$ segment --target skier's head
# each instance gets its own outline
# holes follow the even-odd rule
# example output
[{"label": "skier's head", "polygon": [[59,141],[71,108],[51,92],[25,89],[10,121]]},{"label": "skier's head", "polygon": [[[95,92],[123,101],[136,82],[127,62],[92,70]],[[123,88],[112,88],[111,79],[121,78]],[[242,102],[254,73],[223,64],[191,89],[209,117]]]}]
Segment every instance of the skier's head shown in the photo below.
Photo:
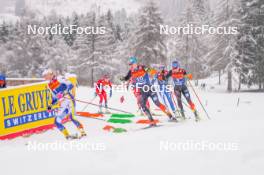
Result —
[{"label": "skier's head", "polygon": [[45,80],[49,80],[49,81],[53,79],[55,75],[52,69],[45,69],[42,74],[42,75]]},{"label": "skier's head", "polygon": [[130,66],[136,64],[137,64],[137,58],[133,56],[134,57],[130,57],[129,60],[129,64]]},{"label": "skier's head", "polygon": [[172,64],[172,68],[175,69],[179,68],[180,66],[179,62],[177,61],[173,61]]}]

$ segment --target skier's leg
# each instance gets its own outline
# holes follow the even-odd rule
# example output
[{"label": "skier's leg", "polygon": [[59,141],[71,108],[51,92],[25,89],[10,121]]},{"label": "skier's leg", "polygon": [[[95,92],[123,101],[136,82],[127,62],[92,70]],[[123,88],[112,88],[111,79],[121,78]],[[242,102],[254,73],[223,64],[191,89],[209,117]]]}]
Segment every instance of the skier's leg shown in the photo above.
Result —
[{"label": "skier's leg", "polygon": [[67,111],[69,110],[62,107],[61,106],[58,110],[57,114],[56,114],[54,123],[55,125],[63,135],[67,138],[69,137],[69,133],[67,129],[66,129],[62,123],[62,121],[67,115]]},{"label": "skier's leg", "polygon": [[135,88],[133,92],[136,98],[138,107],[138,111],[140,111],[140,115],[144,115],[143,112],[140,102],[141,94],[140,96],[140,91]]},{"label": "skier's leg", "polygon": [[137,92],[136,87],[133,91],[133,93],[137,101],[138,108],[140,109],[141,107],[140,103],[140,99],[139,94],[141,93]]},{"label": "skier's leg", "polygon": [[108,107],[107,94],[104,90],[102,93],[103,99],[105,106],[106,109]]},{"label": "skier's leg", "polygon": [[153,100],[154,104],[162,110],[169,118],[173,118],[172,115],[166,107],[166,106],[161,103],[160,102],[158,98],[158,96],[156,92],[150,92],[151,99]]},{"label": "skier's leg", "polygon": [[106,91],[103,91],[103,97],[105,104],[105,113],[110,113],[110,111],[108,109],[108,102],[107,95]]},{"label": "skier's leg", "polygon": [[190,106],[190,107],[193,112],[195,116],[197,122],[199,119],[199,117],[194,103],[192,102],[190,94],[188,89],[186,85],[184,85],[182,91],[183,89],[183,94],[185,98]]},{"label": "skier's leg", "polygon": [[176,110],[173,102],[172,99],[170,92],[166,92],[165,90],[164,94],[166,97],[173,112],[177,111]]},{"label": "skier's leg", "polygon": [[169,107],[166,102],[166,97],[163,91],[161,92],[160,93],[160,97],[162,98],[163,102],[164,105],[168,108]]},{"label": "skier's leg", "polygon": [[191,99],[191,97],[188,89],[186,85],[185,84],[182,88],[182,92],[185,98],[190,106],[191,110],[195,111],[193,110],[195,110],[195,106]]},{"label": "skier's leg", "polygon": [[145,114],[146,114],[150,121],[154,121],[154,120],[151,113],[150,112],[149,108],[147,108],[146,104],[148,97],[149,97],[148,92],[143,92],[143,90],[140,94],[139,99],[139,101],[141,108]]},{"label": "skier's leg", "polygon": [[73,114],[69,114],[69,117],[70,119],[78,129],[80,131],[81,135],[82,136],[86,136],[86,132],[84,131],[84,127],[83,126],[76,118]]},{"label": "skier's leg", "polygon": [[181,111],[183,111],[183,108],[181,96],[181,88],[179,86],[175,86],[174,88],[174,92],[176,97],[178,106]]},{"label": "skier's leg", "polygon": [[146,106],[149,110],[150,108],[150,104],[148,98],[146,102]]},{"label": "skier's leg", "polygon": [[100,97],[99,104],[99,113],[102,113],[102,108],[103,96],[101,92],[99,95],[98,93],[99,99]]},{"label": "skier's leg", "polygon": [[174,92],[176,97],[178,106],[180,110],[180,112],[183,118],[185,119],[185,115],[182,102],[181,96],[182,90],[181,86],[175,86],[174,88]]}]

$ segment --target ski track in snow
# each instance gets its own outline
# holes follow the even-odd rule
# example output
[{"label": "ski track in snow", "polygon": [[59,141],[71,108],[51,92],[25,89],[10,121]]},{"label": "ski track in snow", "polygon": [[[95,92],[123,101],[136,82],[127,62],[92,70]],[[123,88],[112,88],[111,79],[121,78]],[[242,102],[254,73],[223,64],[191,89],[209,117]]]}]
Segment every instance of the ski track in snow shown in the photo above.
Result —
[{"label": "ski track in snow", "polygon": [[[128,129],[127,133],[114,134],[101,130],[107,123],[99,120],[77,117],[84,124],[88,137],[75,141],[84,144],[103,144],[105,149],[102,151],[76,150],[64,151],[60,150],[36,151],[29,150],[27,145],[31,142],[42,143],[51,143],[55,142],[68,143],[56,129],[50,130],[44,133],[33,135],[27,138],[20,137],[12,140],[0,142],[0,165],[2,174],[8,175],[19,174],[58,175],[83,174],[102,175],[100,174],[118,175],[127,174],[131,175],[140,174],[164,174],[168,175],[183,174],[194,174],[213,175],[234,174],[245,175],[250,174],[259,175],[263,174],[264,169],[263,165],[264,159],[264,143],[263,139],[264,128],[263,124],[264,122],[262,109],[264,96],[264,93],[236,93],[230,94],[225,93],[205,92],[196,88],[212,119],[208,120],[203,112],[194,95],[192,97],[203,119],[201,122],[197,123],[193,119],[180,123],[167,123],[167,118],[163,116],[154,117],[163,121],[162,126],[145,130],[140,130],[144,125],[133,124],[117,125],[112,125]],[[160,143],[168,141],[172,143],[191,141],[199,142],[204,141],[215,143],[222,142],[226,143],[231,142],[237,144],[238,150],[232,151],[212,151],[208,150],[202,151],[193,150],[187,151],[173,149],[169,151],[161,150]],[[130,93],[117,94],[114,90],[113,97],[109,101],[109,106],[136,113],[137,107],[134,96]],[[81,86],[77,91],[77,99],[89,101],[93,98],[93,90]],[[73,134],[77,132],[75,128],[71,123],[67,123],[66,126]],[[90,112],[96,112],[97,108],[90,106],[86,109]],[[120,104],[119,99],[122,95],[126,96],[124,104]],[[85,104],[77,103],[77,111],[83,108]],[[193,117],[192,113],[188,110],[186,115]],[[240,103],[237,107],[237,101],[240,97]],[[98,98],[93,102],[98,104]]]}]

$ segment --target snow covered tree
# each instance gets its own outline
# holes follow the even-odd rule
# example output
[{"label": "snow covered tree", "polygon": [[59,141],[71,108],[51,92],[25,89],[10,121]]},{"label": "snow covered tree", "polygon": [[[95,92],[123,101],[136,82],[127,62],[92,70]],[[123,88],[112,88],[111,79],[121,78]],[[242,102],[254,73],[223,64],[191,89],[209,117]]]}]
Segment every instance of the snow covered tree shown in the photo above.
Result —
[{"label": "snow covered tree", "polygon": [[[219,73],[219,84],[220,82],[220,76],[222,71],[224,70],[228,72],[228,85],[227,89],[230,93],[232,90],[232,78],[233,80],[232,73],[234,68],[234,64],[233,63],[238,53],[237,52],[236,46],[237,40],[237,34],[233,34],[229,33],[231,34],[216,34],[211,37],[213,37],[212,39],[213,43],[211,51],[207,54],[205,58],[208,60],[208,64],[211,69],[211,70],[220,72]],[[224,1],[219,1],[217,5],[212,23],[213,26],[220,27],[225,27],[225,28],[238,26],[240,20],[237,12],[238,8],[239,7],[237,2],[232,0],[222,0]]]},{"label": "snow covered tree", "polygon": [[[90,34],[83,34],[78,36],[75,43],[73,47],[76,51],[78,53],[78,57],[76,57],[78,63],[74,69],[82,70],[82,72],[86,72],[85,77],[82,78],[83,81],[88,81],[92,87],[95,81],[95,77],[98,77],[105,73],[109,74],[113,74],[113,71],[118,69],[118,67],[114,61],[114,55],[117,44],[115,25],[113,22],[113,18],[111,13],[109,10],[108,13],[102,15],[98,18],[94,12],[87,14],[83,21],[81,25],[86,26],[91,26],[92,30]],[[103,29],[104,33],[101,33]],[[86,75],[89,74],[89,77]]]},{"label": "snow covered tree", "polygon": [[[66,34],[64,34],[64,39],[66,43],[70,46],[74,46],[73,45],[77,37],[77,33],[76,30],[73,30],[72,33]],[[64,22],[67,24],[64,24],[68,27],[70,27],[70,25],[74,25],[76,29],[78,26],[79,28],[79,19],[78,14],[74,13],[73,13],[72,17],[72,21],[71,22],[71,18],[67,17],[66,21]]]},{"label": "snow covered tree", "polygon": [[[190,72],[194,72],[194,77],[197,81],[195,82],[198,83],[198,79],[203,77],[207,73],[205,70],[205,65],[206,61],[203,56],[206,55],[209,50],[208,40],[208,36],[206,35],[191,33],[186,34],[182,32],[175,36],[170,36],[168,47],[170,51],[170,56],[172,59],[176,59],[181,62],[182,66],[186,68]],[[208,1],[204,0],[189,0],[187,5],[182,14],[179,18],[178,24],[176,25],[185,27],[188,26],[192,26],[193,28],[197,27],[201,27],[203,25],[209,24],[209,18],[211,12],[209,6]],[[169,60],[172,61],[174,60]]]},{"label": "snow covered tree", "polygon": [[28,19],[23,19],[18,23],[16,24],[14,33],[13,40],[7,43],[8,47],[12,49],[12,53],[13,53],[9,58],[8,71],[8,75],[15,77],[39,77],[41,74],[42,69],[41,68],[44,59],[43,50],[43,37],[39,35],[28,35],[27,32],[27,25],[29,24]]},{"label": "snow covered tree", "polygon": [[135,33],[132,42],[131,48],[133,55],[134,55],[139,58],[140,61],[144,64],[150,66],[151,63],[161,63],[166,64],[167,58],[167,51],[166,46],[164,42],[165,38],[163,37],[165,36],[160,33],[160,27],[163,23],[160,12],[159,11],[157,6],[153,1],[149,1],[140,11],[140,14],[138,24],[138,29]]},{"label": "snow covered tree", "polygon": [[264,23],[263,19],[264,15],[264,2],[259,0],[242,0],[240,13],[242,17],[242,24],[239,31],[240,31],[239,40],[237,48],[239,50],[239,54],[235,63],[236,65],[236,69],[240,74],[240,78],[242,83],[250,85],[255,84],[259,84],[259,89],[263,88],[264,78],[264,39],[263,35],[264,29]]},{"label": "snow covered tree", "polygon": [[3,21],[3,22],[0,26],[0,44],[3,44],[7,42],[8,40],[9,30],[10,26],[9,28],[5,21]]}]

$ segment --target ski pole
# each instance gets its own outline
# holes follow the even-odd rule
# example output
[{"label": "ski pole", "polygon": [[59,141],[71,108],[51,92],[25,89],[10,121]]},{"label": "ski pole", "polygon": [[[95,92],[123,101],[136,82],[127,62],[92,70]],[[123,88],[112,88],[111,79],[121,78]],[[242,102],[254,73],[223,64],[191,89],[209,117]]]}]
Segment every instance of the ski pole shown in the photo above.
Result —
[{"label": "ski pole", "polygon": [[188,81],[189,83],[191,88],[193,91],[199,102],[207,116],[208,119],[211,119],[209,115],[201,101],[199,97],[191,83],[189,79]]},{"label": "ski pole", "polygon": [[[84,111],[90,104],[88,104],[80,111]],[[95,97],[89,102],[91,103],[97,98]]]},{"label": "ski pole", "polygon": [[[89,104],[90,105],[99,107],[99,105],[95,104],[94,103],[81,100],[75,99],[75,101],[86,104]],[[133,114],[132,113],[122,110],[114,108],[108,107],[107,109],[113,110],[114,111],[121,112],[129,114]],[[107,108],[105,107],[103,106],[103,108]]]}]

